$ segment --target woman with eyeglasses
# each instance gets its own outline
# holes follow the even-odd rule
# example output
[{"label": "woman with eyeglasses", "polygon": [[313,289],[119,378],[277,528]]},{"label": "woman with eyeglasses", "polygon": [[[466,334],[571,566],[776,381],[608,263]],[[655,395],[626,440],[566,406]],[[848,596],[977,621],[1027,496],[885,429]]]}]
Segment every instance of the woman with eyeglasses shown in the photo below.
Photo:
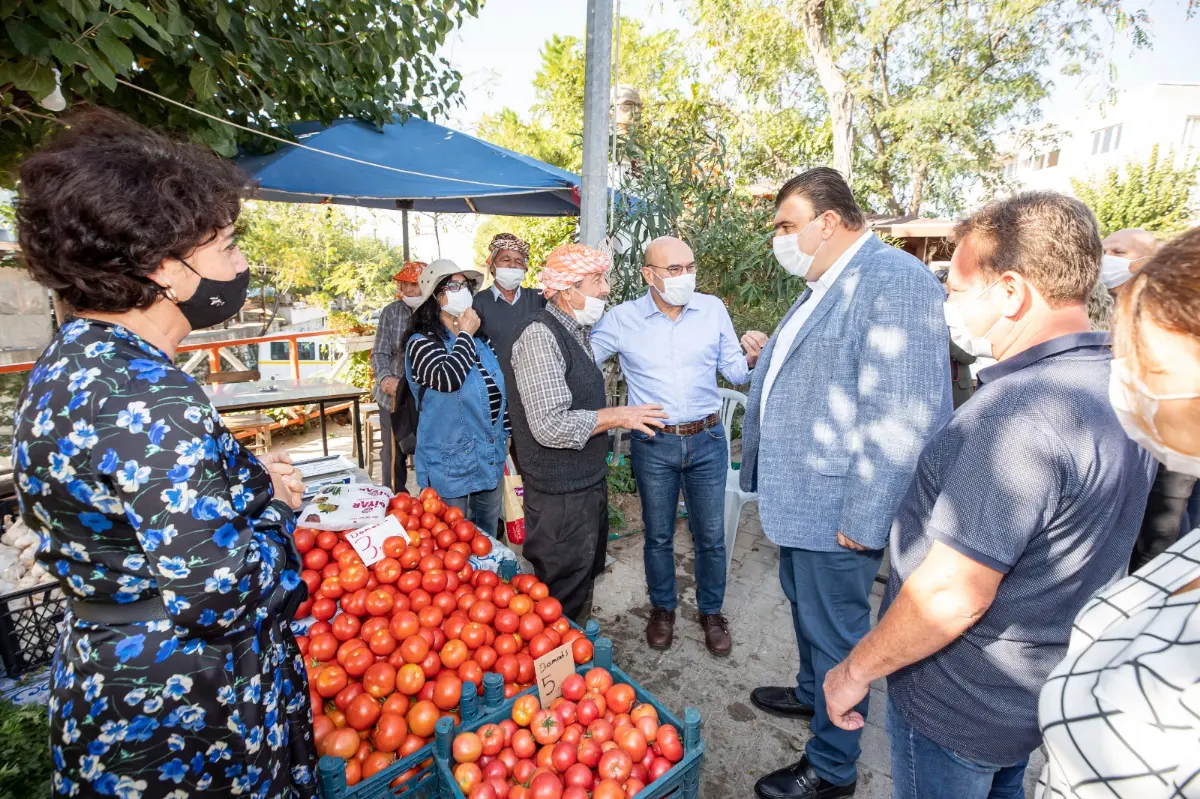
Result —
[{"label": "woman with eyeglasses", "polygon": [[[1200,797],[1200,529],[1195,529],[1133,574],[1097,594],[1076,618],[1067,656],[1053,671],[1040,695],[1039,715],[1049,762],[1038,785],[1040,799],[1166,799],[1170,797]],[[1121,289],[1113,322],[1115,346],[1109,398],[1126,432],[1171,471],[1200,477],[1200,228],[1195,228],[1165,247]]]},{"label": "woman with eyeglasses", "polygon": [[433,487],[447,504],[457,507],[481,530],[494,536],[502,510],[502,482],[509,432],[503,377],[499,363],[489,344],[478,334],[480,318],[472,308],[473,295],[483,282],[485,273],[474,267],[460,268],[449,259],[438,259],[421,272],[418,283],[423,301],[415,310],[405,339],[406,375],[418,405],[417,443],[414,458],[418,487]]}]

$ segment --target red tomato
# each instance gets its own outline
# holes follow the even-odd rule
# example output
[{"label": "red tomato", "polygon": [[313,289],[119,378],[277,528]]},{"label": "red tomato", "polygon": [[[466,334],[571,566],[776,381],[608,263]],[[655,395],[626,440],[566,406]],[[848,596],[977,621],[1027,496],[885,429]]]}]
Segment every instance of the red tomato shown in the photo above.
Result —
[{"label": "red tomato", "polygon": [[448,525],[452,526],[463,519],[464,515],[463,511],[459,508],[451,506],[452,507],[447,507],[443,515],[443,521]]},{"label": "red tomato", "polygon": [[412,635],[404,640],[400,646],[400,651],[406,663],[411,664],[420,664],[429,653],[431,647],[425,639],[418,635]]},{"label": "red tomato", "polygon": [[492,669],[498,657],[496,650],[489,646],[485,645],[478,648],[475,653],[474,659],[486,673]]},{"label": "red tomato", "polygon": [[332,628],[327,620],[321,620],[313,623],[309,626],[308,633],[310,639],[323,634],[332,634]]},{"label": "red tomato", "polygon": [[351,701],[357,696],[364,693],[360,682],[350,681],[334,698],[334,704],[336,708],[344,713],[349,706]]},{"label": "red tomato", "polygon": [[585,676],[585,680],[587,687],[590,691],[594,691],[604,694],[613,684],[613,680],[611,674],[605,669],[597,667],[589,670]]},{"label": "red tomato", "polygon": [[431,701],[423,700],[417,702],[410,708],[407,718],[410,731],[422,738],[428,738],[433,734],[437,720],[440,716],[440,711]]},{"label": "red tomato", "polygon": [[548,772],[535,775],[530,783],[531,799],[561,799],[563,790],[562,782],[556,775]]},{"label": "red tomato", "polygon": [[318,571],[325,567],[329,561],[329,555],[325,550],[313,548],[303,556],[303,563],[305,568]]},{"label": "red tomato", "polygon": [[407,664],[397,671],[396,680],[396,690],[406,696],[414,696],[419,693],[425,684],[425,673],[418,664]]},{"label": "red tomato", "polygon": [[348,592],[354,592],[365,587],[369,576],[368,572],[366,567],[360,564],[353,563],[344,567],[339,575],[340,582],[343,589]]},{"label": "red tomato", "polygon": [[626,751],[633,762],[639,762],[645,758],[648,748],[646,737],[634,726],[624,726],[615,732],[614,740],[622,750]]},{"label": "red tomato", "polygon": [[293,538],[297,548],[298,553],[303,556],[313,549],[315,545],[316,537],[313,530],[306,528],[296,528],[293,534]]},{"label": "red tomato", "polygon": [[389,655],[396,650],[397,642],[388,629],[384,628],[373,632],[367,642],[372,652],[377,655],[384,656]]},{"label": "red tomato", "polygon": [[589,662],[593,659],[594,649],[592,643],[586,637],[578,637],[571,643],[573,659],[578,666]]},{"label": "red tomato", "polygon": [[315,660],[322,663],[330,661],[334,659],[337,653],[339,645],[338,639],[331,634],[319,634],[311,637],[309,644],[309,656]]},{"label": "red tomato", "polygon": [[579,702],[583,697],[586,692],[586,685],[583,677],[577,674],[572,674],[563,681],[562,688],[562,696],[572,702]]},{"label": "red tomato", "polygon": [[385,699],[395,690],[396,670],[386,662],[377,662],[368,668],[363,677],[363,685],[366,693],[378,699]]},{"label": "red tomato", "polygon": [[293,617],[296,620],[307,618],[311,613],[313,601],[312,599],[306,599],[297,606],[297,609]]},{"label": "red tomato", "polygon": [[390,625],[390,630],[393,636],[399,641],[403,641],[415,634],[420,627],[419,620],[416,614],[410,611],[405,610],[397,613],[391,618]]},{"label": "red tomato", "polygon": [[478,692],[482,692],[483,675],[483,671],[479,664],[472,660],[467,660],[457,669],[457,674],[464,682],[471,682],[475,684]]},{"label": "red tomato", "polygon": [[445,512],[447,506],[443,503],[441,499],[435,495],[430,497],[426,497],[422,494],[422,507],[425,513],[429,513],[438,516]]},{"label": "red tomato", "polygon": [[485,644],[486,640],[486,631],[483,625],[475,622],[468,622],[460,632],[460,638],[468,649],[474,650]]},{"label": "red tomato", "polygon": [[593,738],[582,738],[577,747],[577,758],[579,763],[584,765],[590,769],[594,769],[598,765],[603,752],[601,743]]},{"label": "red tomato", "polygon": [[355,637],[358,633],[362,624],[357,617],[343,612],[333,619],[332,624],[333,635],[340,641],[345,642]]},{"label": "red tomato", "polygon": [[406,536],[389,536],[384,540],[382,549],[385,557],[389,558],[398,559],[408,546],[408,540]]},{"label": "red tomato", "polygon": [[615,714],[621,714],[629,712],[635,699],[635,693],[633,687],[627,684],[613,684],[605,693],[605,697],[609,707]]},{"label": "red tomato", "polygon": [[363,762],[361,768],[361,775],[362,779],[368,779],[389,766],[393,762],[395,758],[393,754],[375,751],[369,754]]},{"label": "red tomato", "polygon": [[472,763],[478,760],[482,753],[482,741],[475,732],[461,732],[453,739],[453,756],[455,761],[459,763]]},{"label": "red tomato", "polygon": [[572,766],[576,764],[577,760],[576,747],[570,744],[561,741],[553,746],[551,761],[556,771],[561,774],[565,772]]},{"label": "red tomato", "polygon": [[461,699],[462,681],[453,673],[443,673],[438,676],[435,683],[432,701],[441,710],[451,710],[458,706]]},{"label": "red tomato", "polygon": [[362,677],[370,667],[376,662],[374,653],[368,647],[364,646],[355,649],[348,654],[343,665],[348,675],[352,677]]},{"label": "red tomato", "polygon": [[442,664],[438,652],[431,649],[426,658],[421,661],[420,666],[427,679],[431,679],[437,676],[442,670]]},{"label": "red tomato", "polygon": [[360,742],[358,734],[352,729],[337,729],[325,736],[323,741],[324,749],[322,754],[347,759],[352,758],[358,751]]},{"label": "red tomato", "polygon": [[561,738],[564,726],[559,718],[549,711],[539,710],[534,716],[531,723],[531,729],[537,742],[543,746],[556,743]]},{"label": "red tomato", "polygon": [[348,726],[359,731],[366,730],[375,724],[380,715],[380,702],[368,694],[359,692],[349,703],[345,711]]},{"label": "red tomato", "polygon": [[534,659],[526,653],[520,653],[517,655],[519,664],[519,671],[518,682],[525,684],[529,684],[534,681],[535,673],[535,666]]},{"label": "red tomato", "polygon": [[593,786],[595,781],[594,776],[590,768],[586,765],[580,762],[575,762],[564,771],[563,778],[565,785],[569,787],[574,786],[581,788],[585,790],[590,790]]},{"label": "red tomato", "polygon": [[372,568],[373,573],[377,580],[382,584],[389,584],[396,583],[400,576],[402,571],[401,564],[394,558],[387,557],[377,562]]},{"label": "red tomato", "polygon": [[597,770],[602,779],[611,779],[621,784],[630,778],[633,762],[628,752],[618,747],[605,752],[601,757]]},{"label": "red tomato", "polygon": [[544,634],[539,633],[533,636],[529,643],[528,651],[530,656],[536,660],[549,652],[554,648],[550,639]]},{"label": "red tomato", "polygon": [[339,665],[331,663],[325,666],[317,676],[316,687],[319,694],[324,698],[332,698],[347,686],[347,672]]},{"label": "red tomato", "polygon": [[664,758],[672,763],[677,763],[683,758],[684,750],[676,728],[672,725],[666,724],[660,726],[656,738],[656,742]]},{"label": "red tomato", "polygon": [[316,545],[322,549],[328,551],[332,550],[338,542],[338,537],[335,532],[327,531],[320,531],[316,537]]},{"label": "red tomato", "polygon": [[381,589],[377,589],[367,595],[365,602],[365,608],[368,614],[381,617],[390,614],[394,605],[394,600],[391,594]]},{"label": "red tomato", "polygon": [[419,612],[422,609],[432,604],[432,598],[430,594],[423,589],[419,588],[415,588],[409,595],[410,608],[415,612]]},{"label": "red tomato", "polygon": [[536,614],[548,625],[558,620],[562,614],[562,608],[561,604],[558,600],[551,597],[546,597],[536,602],[535,609]]},{"label": "red tomato", "polygon": [[421,609],[418,614],[418,620],[421,627],[433,629],[439,627],[442,623],[444,619],[444,614],[440,609],[431,605]]},{"label": "red tomato", "polygon": [[371,738],[372,742],[378,750],[385,752],[395,752],[404,741],[408,733],[407,723],[402,715],[391,712],[383,712],[380,716]]},{"label": "red tomato", "polygon": [[466,543],[470,543],[475,536],[477,531],[475,525],[468,520],[460,520],[453,524],[452,528],[458,541]]}]

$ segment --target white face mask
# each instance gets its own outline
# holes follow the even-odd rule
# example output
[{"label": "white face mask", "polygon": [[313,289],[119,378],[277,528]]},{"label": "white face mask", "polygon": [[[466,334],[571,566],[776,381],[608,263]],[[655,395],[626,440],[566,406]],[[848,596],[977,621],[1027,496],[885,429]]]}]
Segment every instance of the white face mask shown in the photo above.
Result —
[{"label": "white face mask", "polygon": [[402,296],[401,301],[408,307],[414,310],[424,303],[423,297],[418,296],[414,297],[410,296]]},{"label": "white face mask", "polygon": [[442,311],[454,317],[457,317],[472,305],[472,296],[470,291],[465,289],[461,289],[454,292],[445,292],[446,303],[442,307]]},{"label": "white face mask", "polygon": [[[1149,452],[1168,470],[1200,478],[1200,456],[1184,454],[1160,442],[1154,420],[1161,401],[1200,399],[1200,393],[1164,395],[1153,394],[1130,369],[1126,358],[1114,358],[1111,364],[1109,391],[1109,400],[1122,427],[1129,437]],[[1150,434],[1138,423],[1143,420]]]},{"label": "white face mask", "polygon": [[497,268],[495,275],[495,282],[501,288],[507,291],[512,291],[521,286],[526,273],[524,269],[510,268]]},{"label": "white face mask", "polygon": [[603,315],[605,311],[605,301],[599,298],[584,295],[576,289],[572,289],[583,297],[585,302],[583,309],[576,309],[572,306],[572,310],[577,322],[581,325],[587,327],[595,325]]},{"label": "white face mask", "polygon": [[1105,254],[1102,258],[1100,266],[1100,281],[1107,289],[1111,290],[1123,284],[1133,277],[1131,266],[1134,261],[1118,256]]},{"label": "white face mask", "polygon": [[[968,353],[977,357],[995,358],[993,345],[988,337],[999,323],[999,319],[981,336],[976,336],[970,332],[962,312],[962,301],[953,303],[947,301],[943,305],[944,315],[952,342]],[[996,281],[984,288],[966,302],[977,300],[1000,282]]]},{"label": "white face mask", "polygon": [[678,276],[662,278],[664,288],[661,292],[654,286],[654,290],[658,292],[660,297],[669,305],[678,307],[686,305],[690,300],[695,290],[696,280],[696,275],[692,273]]},{"label": "white face mask", "polygon": [[772,249],[777,260],[785,271],[795,276],[807,279],[813,263],[818,252],[824,243],[824,239],[813,254],[803,252],[799,244],[799,237],[821,217],[817,217],[796,234],[790,234],[775,236],[772,240]]}]

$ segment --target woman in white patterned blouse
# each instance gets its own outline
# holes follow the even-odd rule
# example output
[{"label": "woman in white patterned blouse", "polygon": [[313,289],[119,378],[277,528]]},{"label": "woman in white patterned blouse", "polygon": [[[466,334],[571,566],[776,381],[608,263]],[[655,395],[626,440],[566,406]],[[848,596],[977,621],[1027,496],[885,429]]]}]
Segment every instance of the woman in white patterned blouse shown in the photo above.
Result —
[{"label": "woman in white patterned blouse", "polygon": [[[1067,656],[1051,675],[1040,696],[1039,717],[1049,758],[1038,788],[1039,799],[1164,799],[1168,797],[1200,798],[1200,529],[1196,529],[1141,569],[1099,593],[1077,616]],[[1127,432],[1173,471],[1200,476],[1200,228],[1195,228],[1168,245],[1122,289],[1114,322],[1115,337],[1111,401]]]}]

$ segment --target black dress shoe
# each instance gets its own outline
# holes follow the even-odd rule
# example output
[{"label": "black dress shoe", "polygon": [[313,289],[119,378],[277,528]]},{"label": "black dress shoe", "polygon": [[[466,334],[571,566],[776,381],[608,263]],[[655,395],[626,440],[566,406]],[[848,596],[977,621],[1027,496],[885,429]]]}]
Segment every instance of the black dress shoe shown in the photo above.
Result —
[{"label": "black dress shoe", "polygon": [[820,778],[812,768],[805,756],[796,764],[776,771],[758,780],[755,786],[756,795],[762,799],[836,799],[855,796],[856,782],[845,785],[835,785]]},{"label": "black dress shoe", "polygon": [[815,712],[812,706],[803,704],[796,699],[795,690],[790,687],[758,687],[751,692],[751,701],[758,708],[774,715],[791,718],[811,718]]}]

